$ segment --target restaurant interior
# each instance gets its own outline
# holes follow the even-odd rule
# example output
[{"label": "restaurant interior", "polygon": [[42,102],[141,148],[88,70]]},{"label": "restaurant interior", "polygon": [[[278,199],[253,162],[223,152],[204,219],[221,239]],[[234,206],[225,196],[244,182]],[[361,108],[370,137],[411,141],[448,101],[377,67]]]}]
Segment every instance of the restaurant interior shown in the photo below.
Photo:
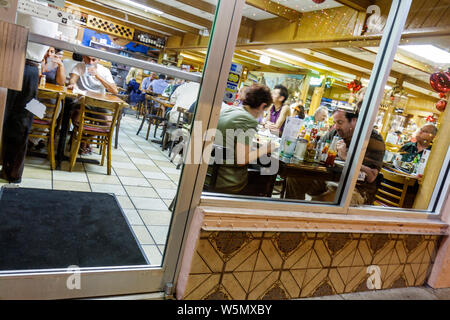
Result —
[{"label": "restaurant interior", "polygon": [[[247,0],[245,6],[221,108],[245,108],[246,94],[259,84],[269,87],[273,103],[280,102],[281,109],[267,105],[257,122],[257,132],[252,141],[252,147],[270,144],[273,148],[269,158],[277,163],[277,169],[263,176],[260,171],[268,166],[257,161],[243,166],[249,183],[259,187],[228,191],[217,187],[227,165],[211,164],[206,175],[204,193],[215,196],[334,204],[342,187],[342,174],[353,160],[343,158],[338,143],[355,144],[358,137],[351,134],[355,126],[373,122],[371,137],[363,165],[373,160],[372,136],[381,137],[382,146],[368,172],[376,172],[370,184],[374,188],[370,198],[362,194],[351,205],[424,210],[428,208],[449,146],[449,112],[447,104],[450,79],[450,37],[448,26],[449,3],[443,0],[433,1],[414,0],[375,117],[362,119],[357,113],[370,102],[364,96],[376,65],[383,31],[391,5],[389,0],[370,1],[304,0],[269,1]],[[72,50],[56,48],[49,58],[58,57],[63,64],[44,56],[42,66],[48,69],[65,67],[65,79],[51,84],[48,74],[39,78],[38,100],[46,105],[45,116],[34,118],[21,182],[14,184],[22,188],[111,193],[115,195],[150,265],[160,265],[163,257],[189,135],[197,110],[196,103],[201,87],[201,75],[205,66],[217,0],[149,0],[143,1],[67,0],[62,7],[35,0],[19,0],[17,11],[19,16],[49,21],[57,27],[56,43],[65,42]],[[83,46],[116,55],[117,59],[95,58],[97,63],[109,71],[117,89],[94,93],[70,86],[73,67],[86,61],[77,49]],[[357,115],[354,122],[343,116],[344,121],[354,124],[345,140],[340,133],[338,119],[341,112]],[[76,99],[79,104],[83,131],[75,124],[70,99]],[[128,57],[146,63],[147,69],[120,63],[120,57]],[[93,116],[91,107],[103,108],[106,121]],[[165,82],[163,91],[143,87],[156,81]],[[285,110],[285,120],[277,123],[279,110]],[[278,100],[283,90],[287,88],[288,98]],[[323,138],[334,129],[336,138]],[[214,152],[224,146],[216,141]],[[376,5],[373,10],[366,10],[368,3]],[[242,166],[230,165],[231,169],[242,170]],[[8,186],[8,181],[0,180],[0,186]]]}]

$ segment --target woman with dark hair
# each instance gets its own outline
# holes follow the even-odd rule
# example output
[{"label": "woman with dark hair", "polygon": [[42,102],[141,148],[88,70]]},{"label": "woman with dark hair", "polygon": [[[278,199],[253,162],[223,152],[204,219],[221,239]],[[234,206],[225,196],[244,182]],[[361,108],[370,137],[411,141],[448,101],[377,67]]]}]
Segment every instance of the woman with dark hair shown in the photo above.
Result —
[{"label": "woman with dark hair", "polygon": [[59,85],[64,86],[66,79],[65,67],[62,61],[63,54],[63,50],[55,49],[54,47],[50,47],[45,54],[41,63],[42,67],[42,74],[46,76],[46,82]]},{"label": "woman with dark hair", "polygon": [[273,104],[270,108],[268,114],[267,112],[265,127],[275,134],[281,136],[283,131],[286,118],[290,116],[290,109],[289,105],[285,104],[289,96],[288,90],[285,86],[281,85],[276,85],[272,91],[272,96]]},{"label": "woman with dark hair", "polygon": [[271,144],[266,145],[257,150],[251,150],[252,141],[258,125],[258,118],[262,116],[264,112],[272,102],[272,97],[269,87],[257,84],[250,87],[246,90],[244,99],[241,106],[231,106],[225,105],[222,107],[218,124],[215,143],[226,148],[229,152],[233,151],[234,159],[228,160],[219,168],[216,183],[214,189],[215,192],[239,194],[246,194],[245,190],[248,183],[248,164],[255,161],[260,157],[271,152],[272,148]]}]

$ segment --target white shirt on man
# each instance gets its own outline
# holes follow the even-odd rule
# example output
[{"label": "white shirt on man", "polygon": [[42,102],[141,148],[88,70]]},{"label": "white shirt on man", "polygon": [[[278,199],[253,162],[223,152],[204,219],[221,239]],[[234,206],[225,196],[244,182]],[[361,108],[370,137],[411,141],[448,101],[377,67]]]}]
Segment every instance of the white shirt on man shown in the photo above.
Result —
[{"label": "white shirt on man", "polygon": [[190,107],[197,99],[200,87],[200,84],[195,82],[186,82],[177,88],[173,93],[170,99],[170,103],[174,103],[174,106],[170,112],[169,117],[169,122],[176,123],[178,119],[178,113],[177,108],[180,107],[186,110],[188,110]]},{"label": "white shirt on man", "polygon": [[[88,91],[100,93],[105,93],[105,88],[101,82],[95,77],[91,75],[87,72],[87,66],[84,62],[80,62],[72,70],[71,74],[75,74],[79,76],[79,78],[76,84],[79,90]],[[113,84],[114,80],[111,73],[109,69],[100,64],[97,64],[97,72],[100,77],[104,79],[108,82]]]}]

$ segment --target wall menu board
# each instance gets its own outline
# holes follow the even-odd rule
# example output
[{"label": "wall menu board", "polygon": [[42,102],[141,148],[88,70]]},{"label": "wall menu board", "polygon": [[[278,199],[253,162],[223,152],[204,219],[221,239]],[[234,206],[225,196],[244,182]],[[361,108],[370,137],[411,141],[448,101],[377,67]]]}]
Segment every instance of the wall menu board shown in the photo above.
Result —
[{"label": "wall menu board", "polygon": [[149,44],[154,46],[158,48],[164,48],[166,40],[164,38],[160,38],[138,30],[135,30],[134,36],[133,40],[138,41],[145,44]]},{"label": "wall menu board", "polygon": [[134,29],[130,27],[112,22],[95,16],[89,15],[87,21],[87,27],[96,30],[123,38],[131,40],[133,39]]},{"label": "wall menu board", "polygon": [[68,13],[50,5],[46,6],[26,0],[19,0],[18,3],[17,11],[21,12],[21,13],[30,15],[45,19],[54,22],[65,25],[76,26],[79,20],[79,18],[76,14]]},{"label": "wall menu board", "polygon": [[43,0],[46,2],[50,4],[60,8],[64,8],[65,4],[65,0]]}]

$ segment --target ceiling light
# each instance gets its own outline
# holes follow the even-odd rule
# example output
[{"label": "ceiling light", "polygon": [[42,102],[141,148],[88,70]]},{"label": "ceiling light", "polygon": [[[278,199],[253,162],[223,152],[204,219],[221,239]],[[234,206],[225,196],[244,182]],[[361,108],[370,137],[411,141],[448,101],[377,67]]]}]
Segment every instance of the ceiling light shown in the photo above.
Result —
[{"label": "ceiling light", "polygon": [[264,63],[262,64],[270,65],[271,59],[271,58],[265,55],[261,55],[259,59],[259,62]]},{"label": "ceiling light", "polygon": [[402,49],[421,57],[431,61],[435,63],[444,64],[450,63],[450,53],[432,45],[403,45],[398,47]]},{"label": "ceiling light", "polygon": [[283,56],[292,60],[298,61],[301,62],[305,62],[306,60],[300,57],[283,52],[278,50],[272,49],[267,49],[266,51],[282,56]]},{"label": "ceiling light", "polygon": [[141,4],[133,1],[127,0],[115,0],[118,2],[131,6],[144,10],[146,12],[148,12],[153,13],[158,15],[162,15],[164,12]]}]

